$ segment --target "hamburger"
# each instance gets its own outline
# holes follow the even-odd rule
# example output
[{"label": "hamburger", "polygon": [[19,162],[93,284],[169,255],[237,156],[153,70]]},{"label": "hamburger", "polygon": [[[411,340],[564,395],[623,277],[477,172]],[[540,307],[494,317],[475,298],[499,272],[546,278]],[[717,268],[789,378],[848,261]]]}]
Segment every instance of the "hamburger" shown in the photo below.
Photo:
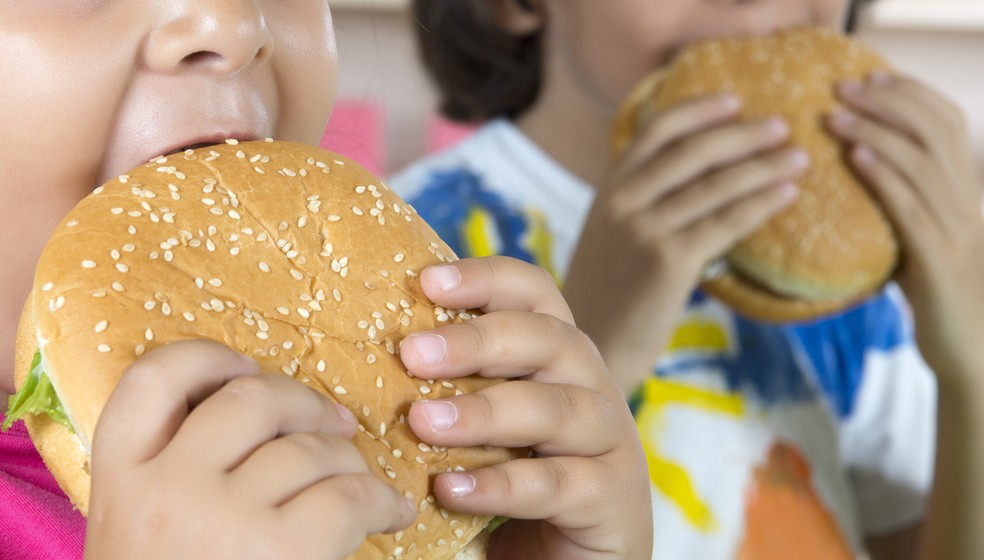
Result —
[{"label": "hamburger", "polygon": [[890,71],[889,65],[876,53],[855,40],[833,30],[803,27],[764,36],[710,40],[687,46],[668,65],[644,79],[621,104],[612,131],[612,150],[620,154],[652,116],[687,99],[708,95],[731,93],[742,99],[741,118],[746,121],[779,115],[789,123],[791,143],[804,149],[811,155],[812,167],[798,183],[801,193],[796,201],[707,267],[700,287],[747,317],[767,321],[799,321],[835,313],[877,291],[892,276],[899,260],[899,247],[891,224],[845,158],[843,145],[825,127],[825,119],[838,105],[834,88],[841,79],[861,79],[876,71]]},{"label": "hamburger", "polygon": [[67,216],[50,238],[37,265],[33,290],[22,314],[17,343],[16,394],[11,399],[7,422],[23,417],[42,458],[73,503],[86,515],[89,502],[88,454],[99,415],[125,369],[147,351],[170,342],[203,338],[218,341],[255,359],[264,371],[289,376],[349,408],[360,421],[354,442],[372,471],[419,505],[414,529],[369,537],[353,558],[484,559],[483,541],[491,518],[449,512],[438,505],[429,485],[436,474],[459,469],[476,469],[505,461],[523,452],[498,448],[432,448],[416,438],[405,421],[411,402],[424,398],[443,398],[478,390],[496,382],[475,376],[450,382],[426,381],[409,376],[398,355],[400,341],[411,332],[469,319],[474,312],[441,308],[425,298],[417,274],[425,267],[457,258],[414,211],[373,175],[349,159],[306,145],[272,141],[230,142],[160,157],[96,189]]}]

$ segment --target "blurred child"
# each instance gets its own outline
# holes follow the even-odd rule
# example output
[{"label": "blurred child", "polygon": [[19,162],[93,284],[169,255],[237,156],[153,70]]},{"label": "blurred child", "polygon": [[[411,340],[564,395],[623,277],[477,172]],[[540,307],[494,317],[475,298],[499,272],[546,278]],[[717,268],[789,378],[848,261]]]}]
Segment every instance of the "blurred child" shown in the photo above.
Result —
[{"label": "blurred child", "polygon": [[[619,384],[633,402],[657,496],[654,558],[852,558],[866,550],[875,558],[912,556],[932,479],[937,385],[916,346],[908,308],[897,285],[839,316],[803,325],[770,325],[749,321],[694,289],[704,266],[795,198],[797,177],[810,165],[806,154],[788,143],[787,125],[778,119],[741,123],[736,117],[741,100],[728,97],[700,98],[659,114],[628,154],[614,169],[608,159],[610,126],[619,103],[640,79],[666,62],[681,46],[703,39],[766,33],[802,24],[842,28],[854,7],[845,0],[667,1],[519,0],[414,1],[423,60],[438,86],[445,114],[460,121],[485,123],[471,138],[398,174],[391,182],[461,255],[504,254],[536,262],[564,280],[564,292],[580,327],[593,338]],[[932,273],[935,282],[902,283],[915,307],[920,347],[945,379],[963,379],[953,361],[968,366],[981,328],[981,263],[967,259],[984,243],[979,214],[967,215],[977,184],[959,117],[936,95],[907,80],[883,78],[843,85],[841,95],[850,112],[837,113],[831,124],[849,146],[859,142],[856,164],[888,207],[923,199],[891,188],[899,179],[883,180],[865,172],[864,162],[881,161],[903,173],[908,189],[933,193],[942,207],[963,209],[948,226],[969,232],[962,240],[933,236],[909,243],[920,224],[910,222],[907,207],[893,213],[909,254],[900,279]],[[877,128],[881,144],[851,135],[852,127]],[[958,308],[958,302],[977,302],[977,313]],[[959,264],[966,269],[961,277],[950,275]]]},{"label": "blurred child", "polygon": [[[143,0],[107,1],[48,0],[2,3],[0,72],[5,78],[0,106],[0,220],[4,225],[0,393],[13,392],[13,339],[21,306],[30,288],[35,262],[50,232],[68,210],[96,186],[155,156],[233,137],[243,140],[267,137],[317,143],[332,106],[337,66],[331,17],[325,0]],[[281,376],[257,375],[257,364],[211,342],[184,342],[149,352],[124,377],[96,431],[92,464],[93,493],[87,529],[31,449],[22,426],[0,435],[0,555],[4,558],[80,558],[100,558],[345,558],[370,534],[411,526],[415,512],[395,490],[369,475],[348,440],[355,431],[354,421],[324,398]],[[435,491],[444,506],[464,512],[503,515],[513,518],[497,532],[489,558],[638,558],[650,554],[651,522],[643,455],[629,412],[592,344],[577,330],[555,285],[537,268],[511,259],[467,260],[423,272],[421,281],[428,295],[444,306],[482,307],[489,313],[465,326],[407,338],[401,356],[416,376],[437,379],[493,370],[496,376],[523,377],[527,382],[501,384],[509,389],[414,406],[409,421],[423,440],[434,445],[533,445],[537,458],[469,473],[450,473],[436,478]],[[274,461],[253,461],[251,452],[293,437],[304,445],[282,445]],[[216,460],[221,448],[248,459],[230,471]],[[283,476],[287,464],[311,467],[296,479]],[[263,411],[267,423],[233,421]],[[508,357],[494,348],[510,347]]]}]

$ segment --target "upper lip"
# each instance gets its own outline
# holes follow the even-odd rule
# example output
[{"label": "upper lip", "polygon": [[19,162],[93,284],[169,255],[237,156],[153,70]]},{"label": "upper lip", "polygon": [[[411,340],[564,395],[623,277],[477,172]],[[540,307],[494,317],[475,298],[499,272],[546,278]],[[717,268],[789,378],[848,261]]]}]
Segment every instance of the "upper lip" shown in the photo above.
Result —
[{"label": "upper lip", "polygon": [[194,149],[222,143],[230,139],[244,142],[254,140],[260,139],[260,135],[252,131],[246,132],[241,131],[237,132],[216,132],[203,135],[195,136],[176,142],[161,150],[159,150],[145,159],[147,161],[160,156],[167,156],[182,152],[188,149]]}]

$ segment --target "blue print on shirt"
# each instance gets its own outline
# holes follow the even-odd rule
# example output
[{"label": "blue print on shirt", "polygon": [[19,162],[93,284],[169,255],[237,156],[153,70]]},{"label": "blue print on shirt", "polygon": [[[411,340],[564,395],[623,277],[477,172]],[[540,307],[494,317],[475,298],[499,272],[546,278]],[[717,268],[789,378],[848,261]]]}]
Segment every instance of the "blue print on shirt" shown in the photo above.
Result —
[{"label": "blue print on shirt", "polygon": [[853,410],[856,396],[862,381],[866,354],[871,350],[890,351],[912,342],[912,333],[907,331],[905,321],[898,303],[885,291],[837,316],[816,322],[789,326],[787,332],[809,359],[820,385],[834,409],[843,418],[849,416]]},{"label": "blue print on shirt", "polygon": [[468,256],[464,234],[464,225],[473,209],[483,209],[493,218],[497,231],[497,239],[501,244],[497,254],[513,257],[529,262],[534,262],[533,255],[521,244],[529,230],[526,217],[520,210],[510,207],[500,195],[486,186],[480,176],[463,169],[452,169],[433,173],[419,194],[408,201],[458,256]]}]

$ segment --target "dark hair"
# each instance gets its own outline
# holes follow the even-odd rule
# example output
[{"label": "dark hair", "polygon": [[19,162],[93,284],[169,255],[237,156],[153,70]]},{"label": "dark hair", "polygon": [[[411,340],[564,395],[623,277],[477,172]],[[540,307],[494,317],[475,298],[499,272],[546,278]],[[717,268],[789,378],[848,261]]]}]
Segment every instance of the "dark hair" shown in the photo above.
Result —
[{"label": "dark hair", "polygon": [[440,111],[453,120],[473,123],[501,116],[512,118],[526,111],[537,98],[541,84],[542,50],[540,33],[522,37],[509,33],[499,25],[490,9],[488,0],[413,0],[411,9],[415,20],[419,51],[425,66],[441,93]]},{"label": "dark hair", "polygon": [[[540,32],[526,37],[514,35],[500,27],[490,9],[488,0],[413,0],[411,7],[418,40],[418,46],[424,65],[440,91],[440,110],[447,118],[463,122],[474,123],[496,117],[513,118],[523,113],[535,102],[540,90],[543,48]],[[854,30],[861,8],[875,0],[851,0],[847,24],[848,33]],[[529,4],[521,0],[521,6],[529,8]]]}]

